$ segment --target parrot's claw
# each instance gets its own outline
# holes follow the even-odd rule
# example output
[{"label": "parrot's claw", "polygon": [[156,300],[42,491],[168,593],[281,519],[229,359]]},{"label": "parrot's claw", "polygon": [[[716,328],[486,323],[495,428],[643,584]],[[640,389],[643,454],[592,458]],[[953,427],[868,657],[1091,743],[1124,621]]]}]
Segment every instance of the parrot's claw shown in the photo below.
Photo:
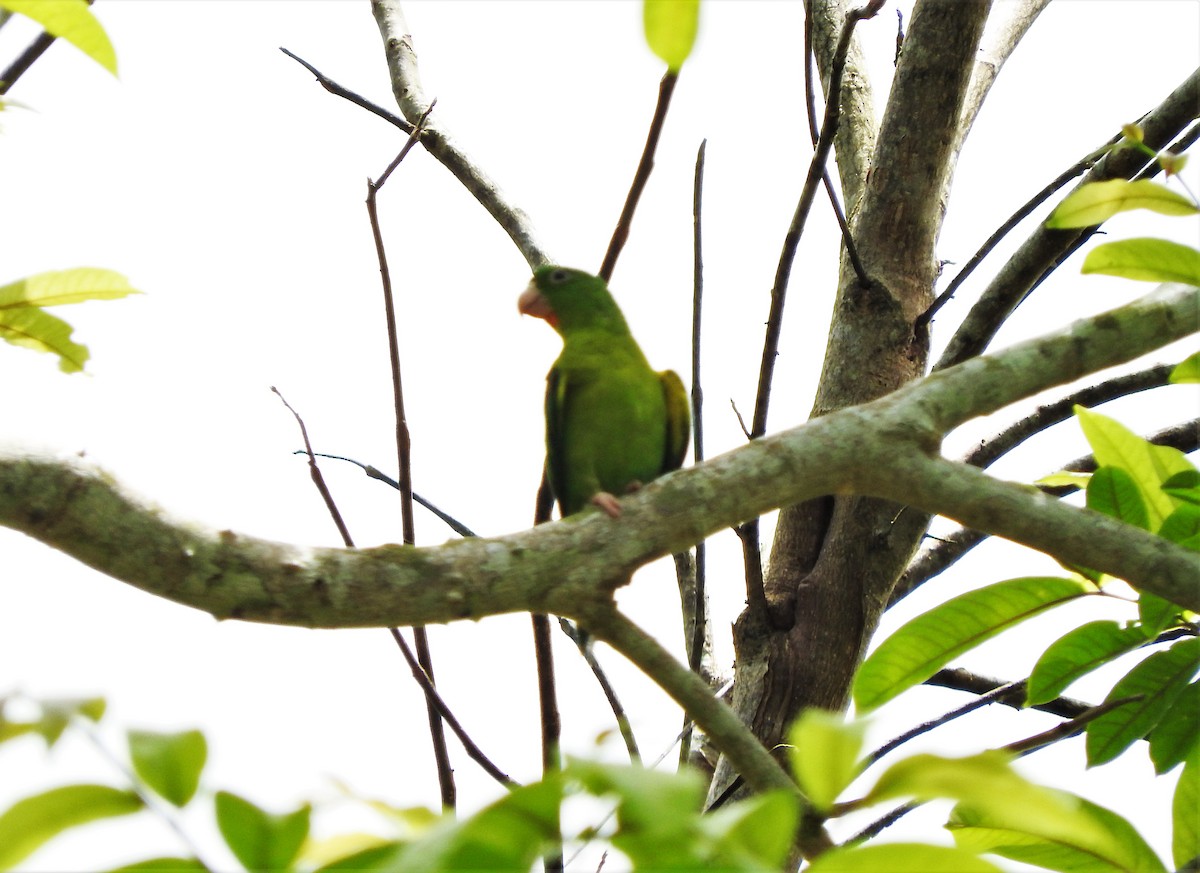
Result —
[{"label": "parrot's claw", "polygon": [[616,519],[620,517],[621,513],[621,509],[618,500],[610,493],[601,491],[597,493],[591,498],[591,502],[602,510],[611,518]]}]

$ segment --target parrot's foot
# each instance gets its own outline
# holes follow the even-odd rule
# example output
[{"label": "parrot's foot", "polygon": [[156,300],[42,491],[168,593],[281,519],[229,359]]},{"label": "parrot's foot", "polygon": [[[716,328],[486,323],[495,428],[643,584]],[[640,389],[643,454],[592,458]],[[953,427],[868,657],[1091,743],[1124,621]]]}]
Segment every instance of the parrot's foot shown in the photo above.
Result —
[{"label": "parrot's foot", "polygon": [[633,480],[626,486],[625,493],[628,494],[632,494],[638,492],[643,487],[643,483],[639,480]]},{"label": "parrot's foot", "polygon": [[592,497],[590,502],[598,507],[613,519],[619,518],[621,514],[621,509],[618,500],[610,493],[601,491],[597,493]]}]

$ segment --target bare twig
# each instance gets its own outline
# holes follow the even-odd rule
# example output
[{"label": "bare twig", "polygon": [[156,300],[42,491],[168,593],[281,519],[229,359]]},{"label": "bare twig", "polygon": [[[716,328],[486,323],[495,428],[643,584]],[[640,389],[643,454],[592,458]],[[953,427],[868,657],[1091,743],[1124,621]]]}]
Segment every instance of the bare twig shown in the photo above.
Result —
[{"label": "bare twig", "polygon": [[[1072,252],[1098,228],[1055,230],[1039,226],[992,280],[956,331],[933,370],[941,370],[981,353],[1016,307]],[[1196,106],[1200,105],[1200,69],[1193,73],[1158,106],[1140,120],[1145,144],[1152,149],[1162,148],[1196,119]],[[1110,152],[1091,169],[1080,184],[1117,177],[1132,178],[1146,166],[1148,158],[1139,151],[1128,148],[1119,148]]]},{"label": "bare twig", "polygon": [[[693,273],[691,391],[693,460],[700,464],[704,459],[703,426],[703,394],[701,384],[701,338],[703,286],[702,199],[706,143],[704,139],[698,148],[695,164],[693,190]],[[689,668],[700,675],[705,648],[711,634],[706,587],[706,546],[703,540],[696,545],[694,561],[689,561],[691,572],[679,571],[681,599],[685,618],[684,625]],[[680,740],[679,763],[681,768],[687,765],[691,754],[692,722],[686,715]],[[687,635],[689,614],[691,621],[691,634]],[[680,565],[680,556],[676,556],[677,569]]]},{"label": "bare twig", "polygon": [[[455,176],[509,236],[530,266],[534,268],[552,261],[536,240],[531,220],[523,211],[508,201],[494,181],[458,147],[447,130],[437,121],[425,125],[421,138],[422,146]],[[409,122],[414,122],[429,108],[420,80],[417,58],[404,15],[397,0],[372,0],[371,5],[384,45],[393,92],[402,113]]]},{"label": "bare twig", "polygon": [[[454,517],[445,512],[433,503],[414,491],[412,495],[413,501],[431,512],[446,524],[455,532],[464,537],[476,537],[476,533]],[[399,491],[400,486],[398,482],[373,466],[347,457],[325,453],[314,453],[318,457],[323,457],[347,462],[359,467],[370,478],[381,481]]]},{"label": "bare twig", "polygon": [[641,157],[620,216],[598,274],[606,282],[610,281],[618,258],[628,237],[634,213],[653,169],[654,156],[678,76],[677,72],[667,71],[660,82],[657,102]]},{"label": "bare twig", "polygon": [[0,95],[6,94],[12,86],[44,53],[57,38],[43,31],[30,44],[0,75]]},{"label": "bare twig", "polygon": [[[819,144],[820,135],[816,111],[813,69],[814,57],[812,39],[812,17],[810,4],[805,3],[804,35],[804,79],[806,112],[812,144],[814,148]],[[867,282],[867,274],[859,258],[850,228],[827,168],[822,167],[822,182],[841,233],[843,245],[852,267],[860,282]]]},{"label": "bare twig", "polygon": [[348,529],[324,480],[318,465],[308,437],[304,421],[276,387],[271,386],[271,391],[277,395],[283,404],[294,416],[300,429],[309,463],[310,475],[330,514],[347,548],[353,548],[354,544]]},{"label": "bare twig", "polygon": [[515,787],[517,783],[488,758],[479,747],[470,737],[438,692],[433,682],[425,672],[400,632],[398,628],[388,628],[409,667],[415,680],[441,717],[460,740],[468,756],[477,762],[485,772],[498,782],[507,787]]},{"label": "bare twig", "polygon": [[929,323],[940,308],[951,299],[956,291],[988,254],[992,252],[1002,239],[1050,197],[1070,181],[1090,169],[1114,145],[1122,139],[1119,133],[1102,146],[1077,162],[1053,180],[1009,217],[980,247],[922,315],[918,317],[914,325],[914,330],[918,330]]},{"label": "bare twig", "polygon": [[[417,142],[434,104],[430,102],[405,144],[377,181],[368,180],[367,209],[379,265],[384,299],[393,394],[402,521],[402,536],[404,545],[415,545],[415,538],[411,477],[411,442],[405,413],[398,334],[392,285],[376,205],[377,193],[390,175]],[[437,768],[443,808],[454,809],[456,804],[456,786],[445,737],[442,715],[432,699],[427,696],[426,703],[428,720]],[[423,626],[414,626],[413,631],[418,663],[431,683],[436,682],[427,632]],[[392,629],[393,636],[398,637],[396,630]]]},{"label": "bare twig", "polygon": [[641,762],[640,751],[629,718],[606,673],[596,657],[590,643],[590,635],[581,632],[579,628],[566,619],[559,617],[558,621],[561,629],[577,646],[600,686],[614,716],[631,762],[636,764]]},{"label": "bare twig", "polygon": [[280,51],[306,68],[328,92],[341,97],[363,108],[399,128],[407,134],[411,134],[414,126],[401,117],[383,107],[368,100],[357,93],[339,84],[322,73],[311,64],[286,48],[280,46]]}]

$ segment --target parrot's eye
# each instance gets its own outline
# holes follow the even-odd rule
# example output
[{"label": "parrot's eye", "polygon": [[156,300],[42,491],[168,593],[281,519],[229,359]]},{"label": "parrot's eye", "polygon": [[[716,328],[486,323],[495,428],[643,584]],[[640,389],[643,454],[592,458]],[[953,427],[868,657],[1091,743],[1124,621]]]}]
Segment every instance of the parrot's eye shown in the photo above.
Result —
[{"label": "parrot's eye", "polygon": [[551,282],[558,284],[566,281],[568,277],[567,271],[562,269],[557,269],[550,273],[549,278]]}]

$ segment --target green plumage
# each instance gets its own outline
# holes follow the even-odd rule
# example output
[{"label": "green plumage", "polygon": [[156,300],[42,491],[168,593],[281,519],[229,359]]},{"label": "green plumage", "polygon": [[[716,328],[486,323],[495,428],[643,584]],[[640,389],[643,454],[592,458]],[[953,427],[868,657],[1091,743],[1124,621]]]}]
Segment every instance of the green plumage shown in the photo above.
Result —
[{"label": "green plumage", "polygon": [[614,498],[682,465],[689,438],[690,418],[685,388],[674,371],[653,371],[602,279],[584,272],[553,266],[539,268],[519,302],[520,311],[546,319],[563,338],[563,350],[548,374],[545,406],[548,477],[563,517],[594,503],[615,517],[620,514]]}]

